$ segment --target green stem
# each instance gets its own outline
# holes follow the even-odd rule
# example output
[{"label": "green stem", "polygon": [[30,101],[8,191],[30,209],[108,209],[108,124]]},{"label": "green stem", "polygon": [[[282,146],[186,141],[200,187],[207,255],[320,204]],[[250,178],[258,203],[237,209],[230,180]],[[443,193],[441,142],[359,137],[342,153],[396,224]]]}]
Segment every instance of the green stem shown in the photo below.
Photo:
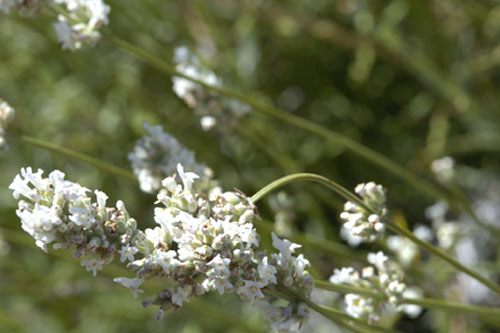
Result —
[{"label": "green stem", "polygon": [[340,284],[335,284],[328,282],[320,280],[315,280],[314,283],[315,287],[321,289],[345,294],[350,293],[368,297],[376,299],[381,299],[386,298],[386,296],[375,291],[369,289]]},{"label": "green stem", "polygon": [[[364,204],[361,198],[352,193],[340,185],[322,176],[308,173],[299,173],[286,176],[274,181],[263,188],[251,197],[252,202],[256,202],[267,194],[280,187],[292,182],[299,181],[310,181],[317,182],[329,188],[347,200],[352,202],[372,214],[378,214],[372,209]],[[385,221],[387,228],[400,235],[408,238],[416,244],[430,253],[444,260],[457,269],[474,278],[482,283],[500,295],[500,287],[492,281],[484,277],[480,274],[468,268],[460,263],[455,259],[440,249],[420,239],[407,229],[403,228],[392,222]]]},{"label": "green stem", "polygon": [[283,186],[293,182],[300,181],[310,181],[319,183],[329,188],[341,196],[348,200],[353,202],[360,203],[361,207],[367,209],[368,207],[355,195],[343,187],[336,183],[323,176],[315,174],[309,173],[297,173],[295,174],[287,175],[272,182],[264,187],[252,196],[250,199],[254,204],[263,197],[273,191]]},{"label": "green stem", "polygon": [[[479,306],[448,302],[447,300],[426,298],[404,298],[402,304],[412,304],[420,306],[424,308],[431,308],[449,311],[453,311],[474,314],[484,316],[500,316],[500,309],[492,307]],[[348,293],[356,294],[377,299],[383,299],[387,297],[385,295],[368,289],[346,285],[338,284],[333,284],[325,281],[315,280],[315,287],[321,289],[345,294]]]},{"label": "green stem", "polygon": [[495,229],[481,221],[471,209],[466,208],[464,209],[456,203],[452,195],[443,190],[434,184],[416,175],[402,166],[381,154],[364,146],[345,136],[308,120],[281,110],[272,106],[256,100],[252,97],[223,87],[209,84],[203,81],[182,73],[176,70],[175,66],[164,60],[126,41],[116,37],[112,37],[112,41],[122,49],[140,58],[168,75],[182,77],[200,85],[205,88],[219,93],[223,95],[240,101],[250,106],[257,111],[284,121],[290,124],[315,134],[339,145],[370,162],[383,168],[409,184],[419,192],[435,199],[443,199],[456,209],[462,210],[471,216],[478,225],[492,231],[500,238],[500,231]]},{"label": "green stem", "polygon": [[30,145],[47,150],[69,157],[73,158],[86,163],[97,167],[107,172],[133,181],[137,183],[137,180],[133,173],[127,170],[121,168],[114,165],[101,160],[75,151],[68,148],[62,147],[52,143],[36,138],[24,135],[21,135],[18,139],[23,142]]},{"label": "green stem", "polygon": [[398,234],[408,238],[422,248],[426,250],[430,253],[446,261],[451,265],[457,269],[474,278],[482,283],[500,295],[500,286],[473,270],[463,265],[445,252],[429,243],[424,241],[417,237],[410,231],[392,222],[385,222],[387,228]]},{"label": "green stem", "polygon": [[247,94],[243,94],[226,88],[209,84],[203,81],[182,73],[176,70],[175,66],[160,58],[117,37],[112,37],[113,42],[126,51],[140,58],[168,75],[172,75],[184,78],[200,85],[207,89],[218,92],[223,95],[240,101],[252,107],[257,111],[274,117],[306,130],[346,148],[369,161],[389,171],[398,177],[409,183],[421,192],[435,198],[445,198],[449,200],[449,195],[444,191],[433,184],[415,175],[403,167],[384,156],[362,145],[347,137],[308,120],[283,111],[264,103],[255,100]]}]

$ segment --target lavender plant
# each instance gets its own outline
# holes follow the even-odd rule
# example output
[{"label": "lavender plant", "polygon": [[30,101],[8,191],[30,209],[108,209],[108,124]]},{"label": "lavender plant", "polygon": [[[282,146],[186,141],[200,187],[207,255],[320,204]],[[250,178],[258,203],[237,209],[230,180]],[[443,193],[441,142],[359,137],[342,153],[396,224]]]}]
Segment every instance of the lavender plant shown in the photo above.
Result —
[{"label": "lavender plant", "polygon": [[[499,230],[494,176],[486,176],[463,161],[494,170],[496,159],[482,150],[497,150],[496,117],[483,112],[497,96],[469,93],[468,77],[482,89],[486,84],[481,72],[497,63],[486,41],[496,39],[498,8],[487,14],[482,6],[467,7],[449,2],[407,5],[406,1],[393,0],[383,5],[340,2],[264,4],[184,2],[108,4],[98,0],[0,0],[0,43],[5,40],[0,71],[2,95],[16,102],[17,117],[12,127],[14,109],[0,99],[0,151],[7,152],[7,140],[13,149],[2,159],[6,175],[27,164],[65,170],[70,176],[107,191],[91,190],[67,179],[64,173],[55,169],[45,177],[41,169],[23,168],[8,187],[17,201],[16,220],[8,199],[2,200],[7,222],[0,226],[0,279],[10,286],[0,308],[0,331],[23,330],[41,307],[44,316],[63,317],[68,329],[77,320],[81,331],[95,330],[97,318],[118,314],[120,320],[102,321],[109,331],[164,329],[191,331],[259,330],[319,332],[335,330],[361,332],[466,330],[474,325],[480,331],[496,330],[500,290],[497,266]],[[443,70],[453,55],[419,48],[428,41],[413,30],[423,15],[454,37],[434,36],[445,45],[461,40],[460,53],[447,73]],[[71,304],[64,297],[83,295],[102,293],[102,299],[87,297],[76,317],[60,313],[50,304]],[[319,183],[335,193],[299,186],[270,198],[268,202],[258,202],[277,188],[298,180]],[[132,171],[117,165],[134,144],[129,131],[147,119],[164,125],[152,126],[144,122],[145,135],[136,142],[128,156]],[[32,151],[24,146],[34,146],[96,167],[91,169],[74,162],[63,165],[46,152]],[[27,249],[33,242],[17,232],[20,219],[22,228],[47,255],[66,258],[50,259]],[[358,185],[352,192],[330,179],[348,183],[362,179],[383,179],[384,187],[371,181]],[[142,301],[143,309],[121,297],[125,288]],[[352,58],[331,48],[332,42],[355,52]],[[73,269],[61,250],[72,250],[77,267]],[[51,52],[56,35],[61,49],[80,52]],[[95,279],[80,278],[79,266],[92,273]],[[17,283],[35,284],[36,288],[17,291]],[[61,331],[47,320],[48,330],[34,325],[34,330]],[[242,304],[252,304],[262,310],[258,316]],[[175,126],[179,140],[163,129]],[[51,19],[56,32],[43,30]],[[337,81],[344,76],[349,83],[340,87]],[[122,199],[108,206],[108,196]],[[396,144],[386,140],[399,132]],[[311,169],[328,177],[299,171]],[[473,159],[460,158],[469,152],[476,154]],[[37,287],[41,280],[55,286]],[[351,153],[364,163],[343,156]],[[234,185],[244,190],[224,191]],[[261,324],[260,315],[268,319],[269,324]],[[415,133],[427,136],[417,141]],[[192,151],[179,142],[189,142]],[[424,214],[431,223],[422,223]]]}]

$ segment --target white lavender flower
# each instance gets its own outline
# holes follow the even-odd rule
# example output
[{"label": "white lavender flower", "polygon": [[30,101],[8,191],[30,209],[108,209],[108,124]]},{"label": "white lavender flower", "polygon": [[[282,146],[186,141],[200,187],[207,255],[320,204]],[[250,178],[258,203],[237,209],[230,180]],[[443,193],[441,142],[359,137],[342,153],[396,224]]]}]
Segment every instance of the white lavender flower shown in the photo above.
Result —
[{"label": "white lavender flower", "polygon": [[115,209],[106,207],[107,195],[95,190],[96,201],[87,195],[89,190],[75,183],[65,180],[63,172],[53,171],[44,179],[42,170],[34,172],[29,168],[23,169],[10,186],[16,199],[21,199],[17,213],[21,220],[23,228],[36,240],[37,245],[46,251],[49,244],[54,244],[54,248],[69,248],[75,244],[75,257],[85,257],[80,263],[95,276],[102,267],[118,256],[122,262],[129,261],[128,267],[136,272],[134,278],[119,277],[113,280],[128,288],[135,298],[142,290],[138,288],[147,279],[155,276],[169,280],[170,287],[162,291],[152,300],[142,302],[145,306],[154,304],[160,307],[157,318],[161,318],[165,312],[179,308],[193,297],[200,296],[211,291],[216,291],[220,294],[235,293],[245,300],[266,302],[273,310],[269,317],[273,327],[281,331],[299,327],[308,314],[307,307],[296,299],[283,305],[265,291],[289,287],[309,299],[313,286],[313,280],[306,269],[310,262],[302,255],[294,256],[294,251],[301,246],[272,235],[274,247],[280,252],[268,256],[262,252],[256,252],[260,241],[252,222],[258,217],[252,201],[240,192],[196,192],[198,177],[195,173],[186,172],[179,163],[177,170],[181,183],[171,176],[163,181],[164,186],[157,195],[158,201],[163,206],[155,208],[155,220],[158,226],[153,229],[137,230],[135,220],[130,217],[122,202],[118,201]]},{"label": "white lavender flower", "polygon": [[[259,244],[259,239],[252,222],[256,217],[255,208],[249,199],[240,192],[206,193],[196,191],[197,175],[190,172],[185,172],[180,164],[176,167],[181,179],[181,184],[172,176],[162,181],[165,186],[158,194],[158,202],[164,206],[155,208],[155,220],[159,227],[148,229],[137,237],[134,245],[143,257],[129,264],[129,268],[136,270],[136,278],[143,279],[154,276],[166,277],[173,282],[172,286],[157,295],[155,299],[145,302],[146,305],[153,304],[160,306],[158,317],[162,317],[165,312],[179,308],[192,297],[202,295],[210,291],[217,291],[220,295],[234,292],[244,299],[252,301],[260,300],[269,303],[274,300],[264,293],[264,288],[275,288],[279,285],[291,286],[308,298],[313,287],[313,281],[306,269],[309,263],[302,255],[296,257],[292,254],[299,245],[280,239],[273,233],[273,244],[281,253],[268,256],[256,251]],[[281,325],[290,320],[294,323],[300,323],[308,313],[296,301],[287,305],[286,312],[283,307],[276,310],[287,314],[273,319],[274,324]]]},{"label": "white lavender flower", "polygon": [[[420,253],[419,247],[412,241],[407,238],[396,235],[392,235],[387,238],[387,246],[397,257],[399,262],[402,266],[406,268],[410,266]],[[432,230],[428,227],[423,225],[419,225],[415,227],[413,232],[415,236],[427,242],[432,241],[433,237]]]},{"label": "white lavender flower", "polygon": [[345,222],[343,227],[351,232],[353,236],[361,237],[364,242],[372,242],[385,231],[385,226],[382,220],[386,213],[386,197],[385,190],[381,185],[377,185],[373,182],[360,184],[355,188],[355,192],[361,197],[365,205],[372,209],[375,213],[370,212],[363,208],[349,201],[344,204],[344,211],[340,214],[340,218]]},{"label": "white lavender flower", "polygon": [[6,137],[8,124],[11,122],[15,114],[15,112],[13,108],[6,102],[4,100],[0,99],[0,153],[6,151],[8,148]]},{"label": "white lavender flower", "polygon": [[[128,156],[134,173],[137,177],[142,191],[149,193],[154,193],[158,191],[162,185],[162,181],[165,177],[174,175],[179,162],[188,171],[202,175],[203,178],[201,183],[209,183],[215,187],[211,180],[212,172],[208,167],[196,161],[194,153],[182,145],[172,136],[164,131],[162,126],[151,126],[147,123],[144,123],[144,129],[149,133],[136,142],[133,152],[129,153]],[[166,181],[171,182],[170,178]],[[170,185],[164,184],[168,187]]]},{"label": "white lavender flower", "polygon": [[394,308],[398,311],[403,311],[403,297],[407,288],[406,284],[403,281],[403,273],[401,269],[395,262],[389,260],[382,251],[377,252],[368,254],[368,261],[374,266],[368,266],[363,268],[360,273],[349,267],[334,270],[334,274],[329,279],[331,283],[344,284],[350,285],[361,288],[367,288],[385,295],[385,299],[376,299],[365,295],[349,294],[345,294],[344,301],[346,305],[345,310],[349,315],[371,321],[379,321],[384,305],[388,305]]},{"label": "white lavender flower", "polygon": [[16,213],[21,220],[23,229],[35,239],[37,245],[46,252],[48,244],[53,244],[55,248],[69,248],[75,244],[75,258],[91,256],[80,263],[95,276],[97,271],[102,269],[102,265],[108,263],[118,254],[123,253],[124,249],[130,249],[129,245],[137,234],[136,221],[130,217],[122,202],[118,201],[115,208],[105,207],[107,196],[102,192],[95,190],[97,202],[93,202],[87,194],[90,190],[65,179],[65,174],[57,170],[51,172],[47,178],[43,178],[43,170],[34,171],[28,167],[15,176],[14,180],[9,186],[15,199],[20,199]]},{"label": "white lavender flower", "polygon": [[[233,99],[228,99],[206,89],[199,84],[182,77],[173,76],[172,80],[174,93],[182,99],[200,117],[200,124],[202,128],[207,131],[213,129],[227,129],[232,127],[241,116],[251,111],[249,106]],[[213,72],[204,66],[198,57],[190,52],[187,47],[182,46],[175,49],[173,60],[178,71],[186,75],[210,85],[217,86],[222,86],[222,81]]]},{"label": "white lavender flower", "polygon": [[114,278],[113,281],[121,284],[127,288],[131,291],[134,298],[137,298],[137,294],[145,292],[141,289],[139,289],[139,286],[144,282],[144,278],[131,278],[133,279],[126,278],[120,277],[122,278]]},{"label": "white lavender flower", "polygon": [[110,11],[110,7],[101,0],[54,0],[55,4],[63,5],[68,13],[68,17],[62,15],[58,15],[58,22],[53,25],[58,36],[62,49],[68,49],[72,51],[95,46],[100,38],[100,34],[99,29],[104,25],[108,24],[108,15]]}]

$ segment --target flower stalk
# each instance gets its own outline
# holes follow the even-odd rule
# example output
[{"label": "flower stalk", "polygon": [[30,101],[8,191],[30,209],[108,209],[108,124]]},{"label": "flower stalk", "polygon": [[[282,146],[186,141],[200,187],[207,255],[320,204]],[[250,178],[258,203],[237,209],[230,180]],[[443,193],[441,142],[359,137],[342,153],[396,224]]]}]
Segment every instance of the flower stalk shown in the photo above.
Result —
[{"label": "flower stalk", "polygon": [[[372,213],[377,214],[373,209],[365,204],[361,199],[351,192],[340,185],[332,181],[325,177],[316,174],[306,173],[298,173],[283,177],[268,184],[251,197],[251,201],[255,203],[263,197],[273,191],[289,183],[300,181],[310,181],[319,183],[329,188],[347,200]],[[400,235],[408,238],[423,249],[447,262],[458,270],[463,272],[479,281],[492,290],[500,295],[500,286],[473,270],[463,265],[440,249],[427,242],[423,241],[407,230],[390,221],[386,221],[387,228]]]}]

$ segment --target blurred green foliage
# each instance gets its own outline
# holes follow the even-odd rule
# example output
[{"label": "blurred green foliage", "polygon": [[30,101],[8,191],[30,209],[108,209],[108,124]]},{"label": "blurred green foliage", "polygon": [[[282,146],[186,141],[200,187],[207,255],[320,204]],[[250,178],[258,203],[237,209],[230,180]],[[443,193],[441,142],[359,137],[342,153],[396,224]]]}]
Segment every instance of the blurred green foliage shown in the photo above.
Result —
[{"label": "blurred green foliage", "polygon": [[[373,180],[389,188],[390,208],[403,212],[409,224],[424,222],[423,209],[433,203],[400,180],[337,146],[280,121],[253,112],[244,117],[232,131],[203,132],[193,112],[172,92],[170,78],[116,47],[109,38],[116,35],[169,61],[176,46],[189,45],[224,81],[225,86],[265,100],[287,112],[304,117],[362,143],[434,182],[428,166],[432,160],[449,154],[461,163],[492,173],[499,171],[500,131],[500,93],[500,6],[497,1],[407,0],[378,1],[344,0],[146,1],[106,1],[113,8],[99,47],[75,53],[60,50],[52,26],[53,14],[44,10],[35,18],[0,16],[0,95],[18,111],[10,130],[11,151],[1,159],[0,198],[2,236],[11,248],[8,254],[0,258],[0,331],[59,332],[216,332],[265,331],[267,327],[255,308],[231,298],[205,297],[156,322],[153,309],[143,309],[127,290],[113,283],[110,277],[128,273],[116,266],[93,278],[74,259],[60,251],[50,251],[50,257],[43,254],[21,230],[8,184],[21,167],[30,166],[47,170],[60,169],[71,179],[91,188],[103,189],[113,202],[121,198],[142,228],[153,225],[152,212],[154,197],[140,192],[135,184],[74,160],[26,145],[15,137],[25,133],[129,169],[126,156],[142,133],[142,121],[159,124],[197,154],[197,159],[209,165],[226,189],[237,188],[250,195],[274,179],[291,172],[306,171],[324,175],[350,188],[362,181]],[[293,198],[298,231],[337,241],[340,201],[317,186],[299,184],[286,188]],[[316,264],[318,277],[325,277],[346,259],[327,256],[307,247],[303,250]],[[427,328],[402,321],[401,329],[420,332]],[[450,328],[445,317],[433,321],[443,332]],[[273,216],[265,202],[260,209],[263,216]]]}]

